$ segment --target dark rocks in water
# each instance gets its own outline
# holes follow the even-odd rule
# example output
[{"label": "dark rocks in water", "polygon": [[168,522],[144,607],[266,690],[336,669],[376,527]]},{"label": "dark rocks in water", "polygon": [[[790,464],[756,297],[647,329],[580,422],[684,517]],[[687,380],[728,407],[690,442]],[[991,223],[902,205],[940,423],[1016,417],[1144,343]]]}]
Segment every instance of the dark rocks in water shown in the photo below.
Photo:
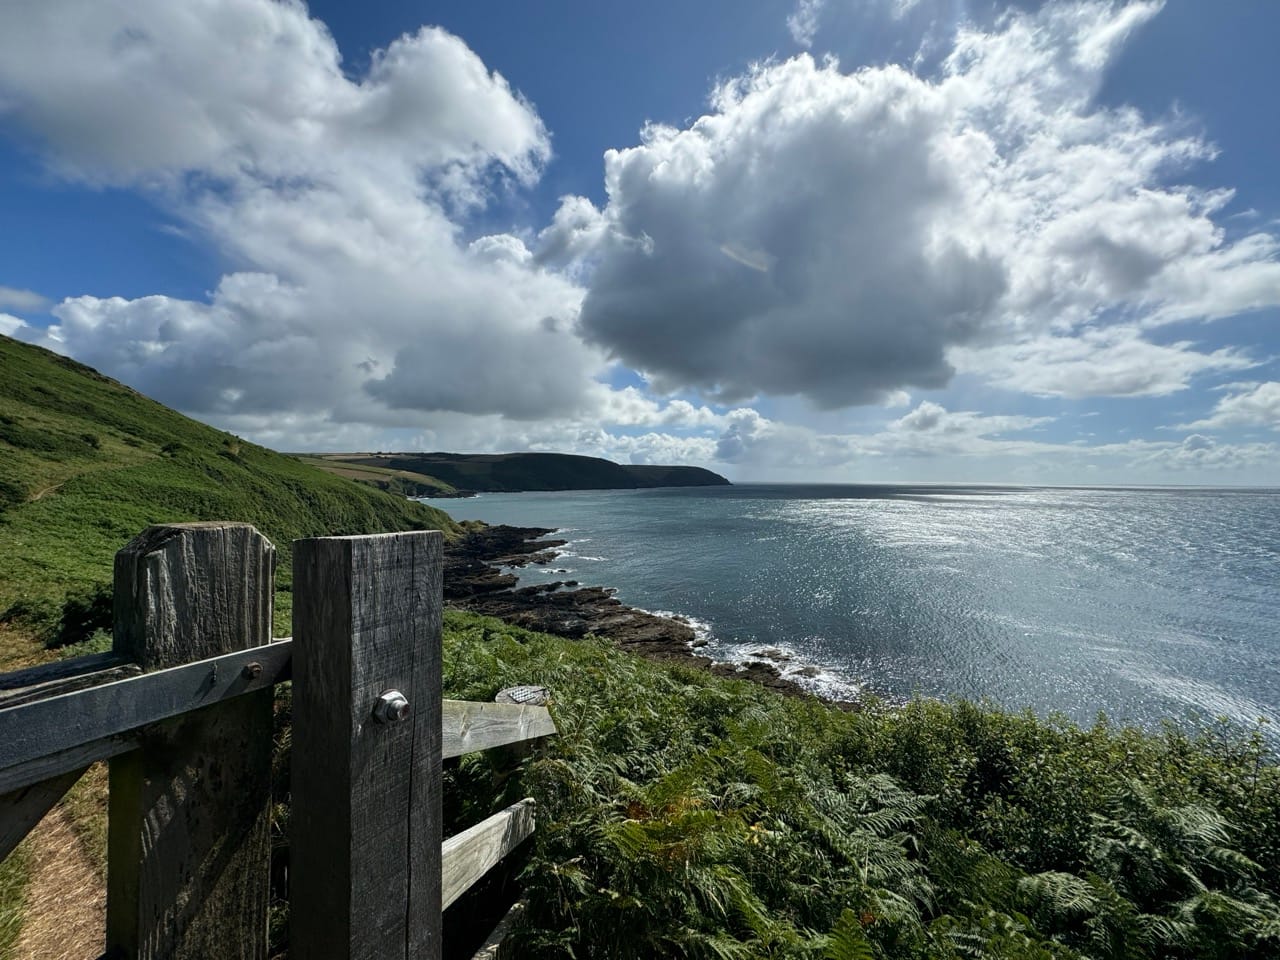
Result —
[{"label": "dark rocks in water", "polygon": [[555,531],[550,529],[513,527],[501,525],[471,530],[463,537],[447,545],[445,552],[444,587],[446,600],[460,600],[466,597],[510,590],[518,583],[518,576],[500,571],[496,566],[519,567],[528,562],[529,556],[550,549],[565,541],[535,542],[539,538]]},{"label": "dark rocks in water", "polygon": [[[660,661],[677,663],[709,671],[719,676],[750,680],[782,694],[807,697],[813,695],[783,675],[775,664],[758,660],[742,664],[718,663],[691,650],[706,644],[683,617],[662,617],[626,606],[614,597],[614,587],[581,587],[577,581],[557,581],[517,588],[517,576],[499,571],[495,566],[518,567],[531,563],[544,565],[556,556],[554,550],[568,541],[541,539],[555,530],[500,525],[470,530],[466,536],[445,547],[444,597],[454,607],[497,618],[524,628],[574,639],[592,634],[612,640],[625,650]],[[785,662],[788,658],[782,651],[770,647],[753,654]]]},{"label": "dark rocks in water", "polygon": [[545,583],[522,588],[514,592],[518,595],[523,596],[528,596],[529,594],[554,592],[562,586],[562,581],[552,581]]},{"label": "dark rocks in water", "polygon": [[785,678],[777,667],[764,661],[749,661],[745,664],[715,663],[710,668],[711,672],[718,676],[749,680],[767,688],[788,695],[809,695],[805,691],[792,681]]},{"label": "dark rocks in water", "polygon": [[793,658],[788,654],[776,647],[770,647],[754,651],[749,655],[780,663],[790,662]]},{"label": "dark rocks in water", "polygon": [[518,567],[533,562],[548,562],[557,555],[556,548],[563,546],[568,542],[562,539],[546,540],[542,538],[556,531],[552,528],[530,528],[505,525],[496,525],[471,530],[463,537],[448,546],[446,553],[446,569],[451,558],[477,560],[498,565]]},{"label": "dark rocks in water", "polygon": [[468,610],[500,618],[536,630],[576,638],[591,633],[610,638],[625,648],[670,645],[684,649],[694,638],[693,630],[684,625],[627,607],[615,598],[611,588],[589,587],[566,590],[557,589],[561,584],[555,583],[498,592],[472,593],[463,605]]},{"label": "dark rocks in water", "polygon": [[518,582],[518,578],[515,574],[503,573],[492,567],[477,563],[473,569],[458,566],[446,571],[446,583],[452,584],[446,594],[449,600],[457,600],[467,596],[512,589]]}]

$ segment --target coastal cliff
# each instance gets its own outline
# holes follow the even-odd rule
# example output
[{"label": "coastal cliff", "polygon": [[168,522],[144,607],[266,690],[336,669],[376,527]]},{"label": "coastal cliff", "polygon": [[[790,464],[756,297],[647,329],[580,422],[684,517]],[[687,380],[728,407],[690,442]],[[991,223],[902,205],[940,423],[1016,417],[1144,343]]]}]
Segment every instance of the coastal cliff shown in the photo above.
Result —
[{"label": "coastal cliff", "polygon": [[678,465],[621,464],[602,458],[556,453],[465,454],[432,452],[428,453],[335,453],[306,456],[307,462],[351,478],[369,483],[400,482],[413,478],[430,489],[429,496],[463,496],[476,492],[511,492],[607,489],[632,489],[678,486],[728,486],[728,479],[704,468]]},{"label": "coastal cliff", "polygon": [[[701,643],[694,629],[679,617],[661,616],[623,604],[610,587],[581,585],[577,580],[558,580],[522,587],[512,568],[551,565],[566,540],[548,538],[556,530],[495,525],[473,528],[446,546],[444,588],[446,602],[454,608],[493,617],[530,630],[576,640],[592,634],[609,640],[625,651],[650,659],[697,668],[720,676],[749,680],[785,695],[807,697],[814,696],[765,659],[754,659],[742,664],[717,662],[697,652]],[[855,704],[836,702],[842,708],[853,708]],[[771,651],[761,651],[759,657],[768,658]]]}]

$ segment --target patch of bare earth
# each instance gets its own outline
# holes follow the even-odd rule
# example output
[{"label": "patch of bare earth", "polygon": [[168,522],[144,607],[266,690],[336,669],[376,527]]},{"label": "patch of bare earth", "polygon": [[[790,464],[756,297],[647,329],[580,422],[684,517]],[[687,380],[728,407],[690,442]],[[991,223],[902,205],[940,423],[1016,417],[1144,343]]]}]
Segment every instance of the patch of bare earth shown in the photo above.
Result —
[{"label": "patch of bare earth", "polygon": [[94,960],[101,955],[105,945],[105,886],[100,872],[88,856],[65,811],[60,806],[54,808],[31,834],[29,842],[32,855],[31,870],[24,911],[24,920],[14,953],[17,958],[39,958],[43,960]]},{"label": "patch of bare earth", "polygon": [[59,489],[64,485],[66,481],[61,482],[35,492],[27,498],[27,502],[36,502]]},{"label": "patch of bare earth", "polygon": [[[49,661],[55,655],[48,651],[25,630],[12,623],[0,622],[0,674],[22,669]],[[5,601],[0,601],[1,607]]]}]

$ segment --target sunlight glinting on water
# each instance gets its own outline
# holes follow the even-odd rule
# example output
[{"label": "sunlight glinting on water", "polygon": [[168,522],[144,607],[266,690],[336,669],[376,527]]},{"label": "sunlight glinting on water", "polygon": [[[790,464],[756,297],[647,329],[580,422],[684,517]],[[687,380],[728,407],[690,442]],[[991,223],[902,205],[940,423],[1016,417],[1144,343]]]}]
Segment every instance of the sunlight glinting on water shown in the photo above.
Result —
[{"label": "sunlight glinting on water", "polygon": [[709,656],[732,661],[754,659],[771,647],[783,672],[815,690],[846,696],[863,684],[895,698],[912,695],[990,697],[1007,706],[1062,712],[1085,723],[1103,710],[1121,720],[1150,723],[1196,711],[1249,723],[1267,716],[1272,736],[1280,735],[1280,670],[1277,644],[1280,495],[1259,491],[778,487],[743,487],[603,493],[496,495],[446,505],[463,517],[538,525],[571,524],[573,542],[555,566],[575,567],[580,580],[619,587],[619,599],[649,609],[672,610],[699,621]]}]

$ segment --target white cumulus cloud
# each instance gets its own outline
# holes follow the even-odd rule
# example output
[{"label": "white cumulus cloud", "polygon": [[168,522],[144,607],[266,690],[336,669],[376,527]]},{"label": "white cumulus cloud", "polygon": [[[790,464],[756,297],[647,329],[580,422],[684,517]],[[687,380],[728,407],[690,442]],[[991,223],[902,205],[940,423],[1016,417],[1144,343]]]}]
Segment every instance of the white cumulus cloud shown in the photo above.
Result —
[{"label": "white cumulus cloud", "polygon": [[823,408],[874,402],[902,388],[943,388],[959,367],[1016,389],[1055,395],[1157,395],[1181,388],[1198,372],[1240,369],[1251,362],[1242,351],[1200,352],[1190,341],[1164,345],[1150,338],[1152,328],[1175,321],[1216,318],[1280,304],[1280,240],[1262,231],[1230,241],[1214,219],[1231,195],[1184,185],[1186,170],[1213,157],[1212,145],[1176,126],[1094,102],[1103,74],[1128,36],[1158,12],[1160,4],[1083,2],[1046,5],[1039,13],[1009,12],[990,31],[963,28],[937,77],[920,76],[894,64],[848,72],[806,56],[763,64],[716,89],[709,112],[684,128],[649,126],[638,146],[605,155],[606,204],[598,210],[573,197],[543,243],[558,257],[575,248],[591,270],[580,322],[584,337],[649,375],[659,389],[694,389],[729,403],[763,394],[804,396]]},{"label": "white cumulus cloud", "polygon": [[1181,426],[1177,429],[1216,429],[1234,427],[1260,426],[1280,431],[1280,382],[1269,381],[1260,383],[1239,386],[1218,401],[1209,417]]},{"label": "white cumulus cloud", "polygon": [[503,234],[463,243],[463,218],[507,183],[531,183],[551,153],[548,135],[534,109],[456,37],[430,26],[400,37],[373,55],[364,76],[348,77],[331,34],[298,3],[267,0],[98,2],[94,0],[51,0],[0,6],[0,122],[36,139],[52,171],[68,178],[140,188],[215,244],[233,268],[203,302],[157,295],[130,300],[85,294],[56,305],[48,343],[191,413],[224,418],[261,413],[317,415],[339,422],[412,426],[434,410],[528,418],[564,414],[585,405],[604,358],[572,332],[582,290],[564,276],[536,264],[520,239]]},{"label": "white cumulus cloud", "polygon": [[[1260,365],[1244,348],[1206,348],[1188,324],[1280,305],[1280,241],[1264,219],[1218,226],[1232,194],[1188,185],[1215,148],[1183,125],[1097,104],[1094,95],[1126,39],[1160,10],[1158,2],[1067,2],[1006,14],[991,29],[961,28],[935,75],[890,65],[851,70],[806,55],[762,63],[716,87],[706,114],[683,127],[648,126],[637,145],[605,155],[606,203],[569,195],[543,230],[479,232],[480,215],[495,197],[535,185],[551,157],[551,139],[534,106],[454,35],[427,26],[393,40],[360,71],[345,69],[335,40],[299,0],[19,0],[0,6],[0,128],[41,155],[54,178],[140,191],[182,223],[182,233],[216,249],[225,273],[204,298],[73,296],[53,305],[32,291],[0,286],[0,332],[41,339],[17,314],[46,310],[55,318],[43,341],[184,410],[285,449],[407,445],[461,450],[562,449],[642,462],[675,461],[832,471],[891,458],[1035,458],[1038,463],[1257,469],[1275,446],[1227,444],[1206,436],[1095,447],[1046,441],[1046,418],[956,410],[928,400],[859,434],[817,413],[821,431],[760,412],[807,405],[753,398],[798,396],[824,409],[875,403],[906,408],[912,391],[944,388],[956,372],[995,387],[1047,397],[1166,396],[1202,378]],[[1274,383],[1236,387],[1192,430],[1275,425]],[[790,25],[799,44],[813,43],[823,0],[798,0]],[[619,364],[641,373],[645,388],[605,385]],[[910,0],[894,0],[890,14],[911,13]]]}]

